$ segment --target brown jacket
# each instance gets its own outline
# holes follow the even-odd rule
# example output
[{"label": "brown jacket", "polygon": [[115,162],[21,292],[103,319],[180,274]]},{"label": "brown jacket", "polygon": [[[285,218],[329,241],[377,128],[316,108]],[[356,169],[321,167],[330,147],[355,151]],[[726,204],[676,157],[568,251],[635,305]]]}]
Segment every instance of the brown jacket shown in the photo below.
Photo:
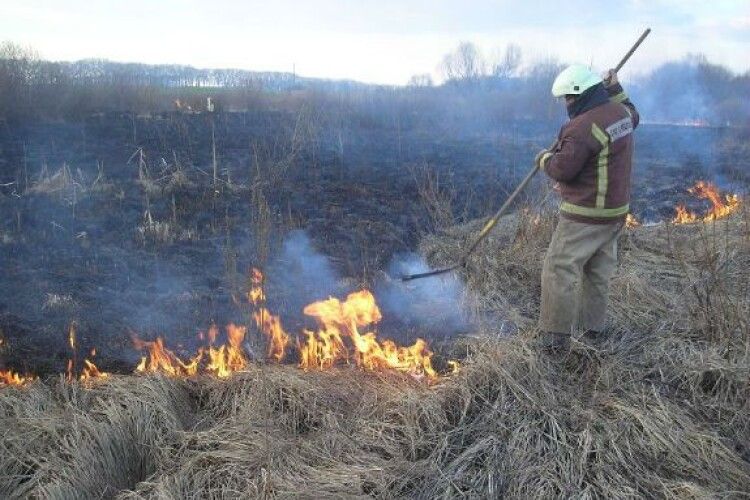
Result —
[{"label": "brown jacket", "polygon": [[639,122],[639,114],[618,83],[606,89],[609,94],[608,99],[572,118],[561,128],[556,146],[541,162],[542,167],[549,177],[559,182],[562,198],[561,215],[572,220],[589,223],[618,223],[624,220],[629,211],[632,159],[634,147],[633,132]]}]

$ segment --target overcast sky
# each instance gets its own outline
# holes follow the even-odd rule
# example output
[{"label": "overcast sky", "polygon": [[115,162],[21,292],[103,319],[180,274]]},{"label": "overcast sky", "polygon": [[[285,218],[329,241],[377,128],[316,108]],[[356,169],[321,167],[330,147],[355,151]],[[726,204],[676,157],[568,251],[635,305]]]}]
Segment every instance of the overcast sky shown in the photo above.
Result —
[{"label": "overcast sky", "polygon": [[552,56],[564,62],[592,63],[599,70],[613,65],[647,25],[655,30],[628,67],[629,72],[643,72],[667,60],[679,59],[688,53],[702,53],[740,73],[750,70],[750,0],[627,0],[596,2],[589,0],[544,1],[540,0],[299,0],[160,0],[0,0],[0,40],[8,40],[35,48],[45,60],[73,60],[92,57],[129,62],[186,64],[206,68],[229,67],[263,71],[295,71],[304,76],[353,79],[375,83],[404,84],[412,74],[431,73],[437,77],[437,67],[443,55],[463,40],[475,42],[488,57],[512,42],[521,46],[525,63]]}]

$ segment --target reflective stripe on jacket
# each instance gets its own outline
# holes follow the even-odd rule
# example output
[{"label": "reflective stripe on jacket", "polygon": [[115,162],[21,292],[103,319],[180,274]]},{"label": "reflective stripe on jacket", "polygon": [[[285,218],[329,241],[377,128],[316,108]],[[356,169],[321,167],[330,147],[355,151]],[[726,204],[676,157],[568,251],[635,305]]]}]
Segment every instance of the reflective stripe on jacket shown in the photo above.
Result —
[{"label": "reflective stripe on jacket", "polygon": [[542,163],[544,171],[553,179],[559,182],[562,198],[561,215],[573,220],[592,223],[614,223],[623,221],[629,211],[631,170],[634,144],[632,131],[638,126],[639,115],[620,85],[616,84],[608,88],[609,100],[574,117],[561,128],[555,148]]}]

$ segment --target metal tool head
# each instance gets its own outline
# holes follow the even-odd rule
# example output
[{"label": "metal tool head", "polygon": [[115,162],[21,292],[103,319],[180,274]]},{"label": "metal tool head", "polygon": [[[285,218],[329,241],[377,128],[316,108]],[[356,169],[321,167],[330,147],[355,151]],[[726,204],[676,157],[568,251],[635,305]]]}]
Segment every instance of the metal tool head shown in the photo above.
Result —
[{"label": "metal tool head", "polygon": [[403,275],[399,278],[404,282],[438,275],[450,272],[460,266],[460,263],[452,266],[436,270],[426,272],[407,275]]}]

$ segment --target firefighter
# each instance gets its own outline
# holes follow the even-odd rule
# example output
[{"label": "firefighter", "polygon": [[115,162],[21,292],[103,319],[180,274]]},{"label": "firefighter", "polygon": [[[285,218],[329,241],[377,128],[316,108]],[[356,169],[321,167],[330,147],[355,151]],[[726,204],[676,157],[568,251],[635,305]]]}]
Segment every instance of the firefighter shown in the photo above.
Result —
[{"label": "firefighter", "polygon": [[576,329],[584,330],[583,341],[596,345],[606,339],[605,327],[609,282],[617,266],[617,240],[629,210],[632,159],[634,147],[633,132],[639,121],[639,115],[618,81],[617,75],[612,69],[602,78],[583,65],[572,65],[561,72],[552,85],[552,95],[565,100],[569,121],[562,126],[554,146],[539,152],[535,159],[537,166],[556,182],[562,199],[559,221],[547,251],[543,267],[539,343],[544,351],[554,355],[566,354],[570,348],[571,333]]}]

